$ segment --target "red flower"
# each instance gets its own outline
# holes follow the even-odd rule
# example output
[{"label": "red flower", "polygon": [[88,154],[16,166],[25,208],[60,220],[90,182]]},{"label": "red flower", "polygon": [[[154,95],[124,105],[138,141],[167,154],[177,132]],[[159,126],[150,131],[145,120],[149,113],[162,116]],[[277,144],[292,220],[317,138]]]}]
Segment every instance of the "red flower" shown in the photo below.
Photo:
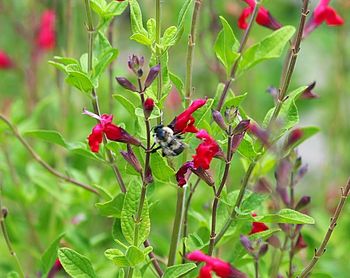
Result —
[{"label": "red flower", "polygon": [[55,22],[56,16],[55,11],[51,10],[45,10],[42,15],[36,40],[38,47],[43,50],[50,50],[54,48],[55,48],[56,42],[55,26]]},{"label": "red flower", "polygon": [[174,130],[175,134],[188,132],[195,133],[199,130],[194,126],[195,119],[192,115],[195,111],[201,107],[206,103],[206,99],[198,99],[194,101],[193,101],[189,108],[188,108],[174,119],[172,123],[170,125],[174,126]]},{"label": "red flower", "polygon": [[56,260],[50,271],[47,276],[49,278],[54,278],[59,271],[63,269],[62,265],[59,259],[56,259]]},{"label": "red flower", "polygon": [[210,136],[209,135],[206,130],[199,130],[201,131],[197,132],[196,137],[202,140],[203,141],[196,149],[196,155],[193,156],[194,168],[201,168],[206,170],[209,169],[210,164],[214,156],[215,156],[220,152],[220,148],[215,140]]},{"label": "red flower", "polygon": [[187,183],[185,176],[187,174],[188,170],[193,168],[193,162],[191,161],[187,161],[189,162],[184,163],[177,172],[176,175],[176,179],[178,183],[179,186],[182,187]]},{"label": "red flower", "polygon": [[90,148],[92,152],[99,152],[99,146],[102,142],[104,134],[110,140],[120,142],[131,144],[138,146],[141,144],[139,140],[135,138],[130,135],[122,128],[117,126],[112,123],[113,115],[104,114],[100,116],[86,110],[84,110],[84,114],[88,115],[100,121],[92,130],[92,132],[88,138]]},{"label": "red flower", "polygon": [[0,50],[0,69],[8,69],[12,68],[14,64],[13,63],[11,59],[5,52]]},{"label": "red flower", "polygon": [[342,17],[332,8],[328,6],[330,2],[330,0],[320,0],[320,1],[316,7],[305,27],[303,37],[307,36],[309,34],[325,21],[327,25],[332,26],[336,26],[344,24],[344,21]]},{"label": "red flower", "polygon": [[[270,228],[263,223],[259,222],[253,222],[252,224],[252,228],[249,234],[249,235],[265,231],[269,229]],[[252,217],[257,216],[257,214],[253,213],[252,212]]]},{"label": "red flower", "polygon": [[300,233],[295,244],[295,249],[296,251],[300,251],[302,249],[307,248],[307,245],[302,236],[301,233]]},{"label": "red flower", "polygon": [[210,278],[212,277],[211,272],[214,272],[218,277],[225,278],[245,278],[246,276],[245,274],[234,268],[227,262],[225,262],[217,258],[214,258],[207,255],[198,250],[187,255],[187,258],[192,261],[199,262],[203,262],[206,264],[201,269],[199,274],[199,278]]},{"label": "red flower", "polygon": [[[269,11],[265,8],[261,6],[262,7],[259,7],[258,13],[256,18],[256,22],[260,25],[261,25],[273,30],[276,30],[282,27],[282,26],[277,20],[273,18]],[[238,24],[239,28],[244,29],[245,29],[249,26],[248,25],[247,21],[253,12],[254,8],[256,4],[254,0],[244,0],[249,6],[243,10],[238,20]]]}]

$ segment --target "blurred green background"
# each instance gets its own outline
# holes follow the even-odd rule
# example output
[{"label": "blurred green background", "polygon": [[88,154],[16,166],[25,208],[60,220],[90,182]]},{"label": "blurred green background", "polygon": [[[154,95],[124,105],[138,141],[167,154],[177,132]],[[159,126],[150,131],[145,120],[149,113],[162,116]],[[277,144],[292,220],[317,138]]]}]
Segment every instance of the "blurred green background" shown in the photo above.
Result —
[{"label": "blurred green background", "polygon": [[[87,39],[83,1],[50,1],[21,0],[17,1],[0,1],[0,49],[6,52],[15,62],[16,69],[0,70],[0,109],[22,132],[38,129],[58,130],[68,142],[79,142],[86,149],[85,140],[94,122],[81,115],[82,107],[90,107],[90,101],[77,90],[68,88],[61,73],[47,63],[55,55],[79,58],[81,54],[86,52]],[[309,260],[327,228],[330,214],[338,200],[339,187],[345,184],[350,168],[350,123],[348,114],[350,107],[350,4],[348,0],[334,0],[331,5],[338,10],[345,20],[343,27],[330,27],[323,24],[303,42],[290,90],[317,81],[314,92],[320,95],[318,99],[298,101],[301,121],[300,126],[316,125],[322,129],[319,133],[300,146],[299,153],[310,170],[297,189],[297,196],[306,195],[313,196],[309,212],[316,220],[316,225],[305,228],[305,238],[309,245],[309,249],[299,254],[299,266]],[[28,154],[1,122],[0,124],[0,170],[2,174],[3,193],[2,202],[9,210],[7,225],[16,251],[27,272],[34,276],[40,268],[38,264],[42,253],[61,232],[66,231],[65,240],[67,245],[89,257],[100,277],[112,277],[113,265],[102,256],[104,249],[113,246],[111,234],[112,221],[98,215],[94,205],[96,198],[88,193],[61,182],[46,173]],[[221,27],[216,16],[221,15],[228,20],[239,39],[242,34],[236,23],[244,4],[237,0],[222,1],[204,0],[201,12],[197,44],[195,49],[194,76],[195,97],[214,96],[217,84],[225,78],[213,51],[213,43]],[[83,152],[68,152],[64,149],[27,136],[34,149],[51,165],[82,181],[92,184],[98,184],[113,193],[118,191],[109,167],[86,157]],[[279,58],[265,62],[254,68],[232,85],[236,94],[249,93],[242,107],[260,124],[266,113],[273,105],[273,99],[265,90],[270,86],[278,86],[283,60]],[[176,189],[165,185],[153,185],[150,190],[152,228],[150,240],[159,256],[166,256],[175,205]],[[350,223],[350,205],[348,204],[325,254],[315,272],[326,273],[333,277],[348,277],[350,269],[348,258]],[[134,54],[143,55],[148,62],[150,55],[149,51],[128,38],[130,33],[128,10],[114,22],[112,45],[119,49],[119,55],[113,66],[113,76],[132,76],[127,69],[128,56]],[[49,8],[57,12],[57,45],[54,50],[42,53],[34,66],[32,57],[35,48],[33,41],[41,13]],[[299,18],[301,0],[267,0],[263,3],[282,24],[296,26]],[[169,68],[184,80],[185,73],[186,47],[190,17],[188,13],[185,32],[181,40],[170,52]],[[162,26],[175,25],[182,1],[163,0],[162,5]],[[212,197],[208,188],[202,183],[194,200],[194,211],[208,211]],[[4,277],[15,267],[1,236],[0,241],[0,277]],[[108,76],[106,71],[98,91],[102,111],[109,111]],[[242,175],[242,168],[239,158],[235,158],[230,183],[230,188],[237,188]],[[127,126],[133,122],[118,103],[114,103],[113,113],[118,123],[123,123]],[[270,33],[268,29],[255,25],[247,44],[252,44]],[[155,16],[154,1],[140,1],[144,19]],[[29,98],[34,85],[38,101],[32,104]],[[170,121],[179,110],[170,109],[166,117]],[[192,215],[190,225],[196,227],[202,223]],[[120,87],[114,84],[114,92],[121,92]],[[125,168],[125,163],[121,160],[118,164]],[[78,218],[80,223],[75,225],[73,220]],[[312,8],[316,5],[316,1],[311,1]],[[270,178],[274,182],[272,172]]]}]

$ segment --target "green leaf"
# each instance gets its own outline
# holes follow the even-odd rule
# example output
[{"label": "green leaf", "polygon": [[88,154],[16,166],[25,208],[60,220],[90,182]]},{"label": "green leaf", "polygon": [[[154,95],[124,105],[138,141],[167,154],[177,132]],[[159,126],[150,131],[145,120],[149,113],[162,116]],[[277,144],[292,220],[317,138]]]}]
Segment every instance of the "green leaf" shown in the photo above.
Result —
[{"label": "green leaf", "polygon": [[136,108],[134,104],[129,100],[123,96],[119,94],[114,94],[113,97],[115,99],[127,110],[131,117],[135,115],[135,110]]},{"label": "green leaf", "polygon": [[147,38],[149,37],[141,33],[134,33],[130,38],[130,39],[135,41],[141,44],[148,46],[152,45],[152,43],[151,39]]},{"label": "green leaf", "polygon": [[175,172],[168,164],[166,160],[166,158],[162,157],[158,152],[153,154],[152,155],[150,161],[150,166],[152,170],[152,175],[158,180],[162,181],[167,182],[172,179],[174,179],[176,173]]},{"label": "green leaf", "polygon": [[184,96],[184,84],[181,79],[181,78],[174,74],[175,73],[169,72],[169,76],[171,81],[174,85],[178,92],[183,96]]},{"label": "green leaf", "polygon": [[162,278],[175,278],[180,277],[186,274],[187,274],[197,267],[197,265],[193,263],[186,263],[184,264],[171,266],[166,269]]},{"label": "green leaf", "polygon": [[105,0],[90,0],[90,5],[92,10],[102,18],[105,12],[106,6],[107,4]]},{"label": "green leaf", "polygon": [[57,249],[58,251],[60,241],[64,234],[61,234],[56,238],[46,250],[42,256],[41,259],[41,266],[45,277],[50,270],[54,264],[57,258]]},{"label": "green leaf", "polygon": [[245,134],[238,148],[238,153],[251,161],[253,161],[258,153],[255,151],[254,144],[249,135]]},{"label": "green leaf", "polygon": [[[134,233],[136,224],[134,218],[136,216],[139,204],[141,192],[141,185],[138,181],[132,180],[129,185],[128,190],[125,197],[122,211],[121,216],[121,226],[123,234],[125,238],[130,244],[134,244]],[[137,246],[146,240],[149,234],[150,230],[150,223],[148,203],[146,198],[143,208],[141,216],[141,220],[139,224],[139,231],[137,241],[135,245]]]},{"label": "green leaf", "polygon": [[184,28],[183,27],[186,15],[191,3],[192,3],[193,0],[186,0],[183,5],[179,13],[177,24],[178,29]]},{"label": "green leaf", "polygon": [[176,26],[170,26],[170,27],[166,29],[164,33],[162,38],[161,39],[161,44],[164,49],[168,48],[169,47],[174,45],[177,41],[177,32],[178,30]]},{"label": "green leaf", "polygon": [[101,203],[96,203],[95,205],[101,215],[109,217],[113,217],[120,218],[121,216],[122,206],[123,208],[124,195],[123,193],[119,193],[116,197],[111,200],[107,202]]},{"label": "green leaf", "polygon": [[117,58],[118,54],[119,53],[117,49],[113,48],[111,48],[107,50],[98,58],[98,61],[96,65],[94,67],[94,73],[93,78],[98,79],[102,76],[107,67]]},{"label": "green leaf", "polygon": [[67,146],[67,144],[60,133],[58,131],[50,130],[32,130],[28,131],[25,131],[23,135],[28,136],[40,139],[46,141],[50,143],[56,144],[66,148]]},{"label": "green leaf", "polygon": [[91,263],[89,259],[73,250],[68,248],[60,248],[58,251],[58,256],[61,263],[63,267],[68,274],[73,277],[79,277],[83,278],[88,277],[97,277],[92,267]]},{"label": "green leaf", "polygon": [[65,80],[68,84],[73,86],[77,88],[79,90],[86,93],[91,91],[94,87],[92,82],[90,78],[86,74],[81,71],[76,71],[70,70],[69,69],[68,74]]},{"label": "green leaf", "polygon": [[122,251],[118,249],[107,249],[104,254],[109,260],[112,260],[115,265],[119,267],[129,267],[130,265],[128,260]]},{"label": "green leaf", "polygon": [[285,46],[289,41],[295,32],[295,28],[291,26],[284,26],[263,39],[263,40],[254,45],[250,47],[243,53],[242,58],[239,64],[238,72],[237,76],[238,76],[256,64],[262,61],[269,59],[276,58],[280,57]]},{"label": "green leaf", "polygon": [[290,209],[281,209],[278,213],[274,214],[270,214],[259,216],[251,217],[250,215],[251,219],[255,222],[272,223],[279,223],[300,224],[314,224],[315,222],[313,218],[309,216],[294,210]]},{"label": "green leaf", "polygon": [[127,249],[126,256],[126,257],[130,265],[131,266],[135,267],[137,264],[141,263],[145,260],[145,256],[142,250],[141,250],[135,246],[131,246]]},{"label": "green leaf", "polygon": [[125,10],[128,5],[128,1],[121,2],[117,1],[111,1],[107,6],[105,10],[105,12],[103,16],[106,18],[111,18],[122,14]]},{"label": "green leaf", "polygon": [[223,111],[224,111],[228,108],[235,107],[239,107],[240,105],[245,99],[248,94],[249,93],[247,93],[236,96],[232,96],[228,98],[225,102],[223,106]]},{"label": "green leaf", "polygon": [[156,22],[154,18],[150,18],[147,22],[146,26],[147,24],[148,37],[151,41],[153,43],[156,39]]},{"label": "green leaf", "polygon": [[293,149],[300,145],[301,144],[305,141],[310,138],[316,134],[320,131],[320,129],[319,127],[311,126],[309,127],[303,127],[299,129],[302,131],[302,136],[300,140],[298,140],[293,144],[289,147],[289,149]]},{"label": "green leaf", "polygon": [[224,28],[219,32],[218,36],[214,45],[214,50],[218,59],[224,65],[226,69],[227,75],[229,75],[234,62],[240,56],[237,52],[239,45],[239,43],[235,36],[231,27],[228,22],[224,18],[220,16],[221,23]]},{"label": "green leaf", "polygon": [[6,278],[19,278],[20,277],[18,273],[19,272],[14,271],[10,271],[12,272],[7,273]]},{"label": "green leaf", "polygon": [[147,37],[147,32],[143,26],[142,15],[142,13],[139,5],[137,0],[129,0],[130,10],[131,27],[132,31],[133,34],[138,33],[142,34]]}]

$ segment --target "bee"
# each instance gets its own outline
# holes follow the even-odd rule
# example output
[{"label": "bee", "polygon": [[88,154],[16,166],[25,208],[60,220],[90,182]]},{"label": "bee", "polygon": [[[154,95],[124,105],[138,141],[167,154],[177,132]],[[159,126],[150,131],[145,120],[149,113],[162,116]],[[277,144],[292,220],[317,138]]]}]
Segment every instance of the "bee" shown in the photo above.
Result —
[{"label": "bee", "polygon": [[154,129],[154,137],[155,143],[159,144],[159,147],[154,150],[155,151],[159,149],[162,149],[162,155],[165,156],[176,156],[180,154],[185,150],[186,144],[181,141],[181,139],[182,139],[180,135],[174,135],[174,131],[168,126],[161,125],[157,125]]}]

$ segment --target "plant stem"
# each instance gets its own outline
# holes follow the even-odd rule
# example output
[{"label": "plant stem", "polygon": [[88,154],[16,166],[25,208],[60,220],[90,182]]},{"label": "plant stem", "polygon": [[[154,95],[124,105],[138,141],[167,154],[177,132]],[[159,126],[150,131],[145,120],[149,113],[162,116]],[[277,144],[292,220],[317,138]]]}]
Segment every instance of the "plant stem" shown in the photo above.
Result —
[{"label": "plant stem", "polygon": [[[188,233],[188,213],[192,199],[193,196],[198,185],[200,181],[200,178],[197,178],[197,180],[192,188],[192,186],[190,186],[190,190],[189,195],[186,201],[184,213],[183,230],[183,236],[184,238],[187,237]],[[185,242],[183,242],[183,256],[187,253],[186,248]],[[182,258],[182,263],[185,263],[185,257]]]},{"label": "plant stem", "polygon": [[[108,68],[109,86],[109,112],[112,113],[113,109],[113,86],[114,82],[113,71],[113,61],[109,64]],[[111,45],[113,45],[113,35],[115,18],[113,18],[110,23],[110,24],[108,28],[108,39]]]},{"label": "plant stem", "polygon": [[226,162],[226,163],[223,176],[221,180],[221,182],[217,191],[214,190],[215,194],[215,195],[212,208],[212,214],[211,227],[210,240],[208,248],[208,255],[211,256],[213,252],[216,239],[216,228],[217,214],[217,210],[222,191],[226,183],[228,176],[232,158],[232,143],[231,145],[232,139],[232,126],[229,126],[227,147]]},{"label": "plant stem", "polygon": [[[88,72],[91,73],[92,71],[93,49],[93,41],[95,29],[94,28],[92,18],[92,14],[90,4],[90,0],[85,0],[85,6],[87,17],[87,21],[88,43]],[[115,175],[120,188],[123,193],[127,192],[126,191],[126,188],[123,180],[119,170],[116,164],[115,164],[112,152],[108,149],[106,149],[107,158],[110,163]],[[98,102],[98,97],[94,88],[91,92],[92,99],[92,103],[93,109],[95,114],[100,115],[100,110]],[[105,145],[107,141],[107,140],[105,136],[104,136],[103,140]]]},{"label": "plant stem", "polygon": [[186,77],[185,86],[185,107],[189,106],[191,100],[192,86],[193,61],[194,50],[196,39],[198,16],[200,11],[201,3],[202,5],[202,0],[196,0],[195,3],[193,12],[192,16],[191,29],[188,40],[187,55]]},{"label": "plant stem", "polygon": [[315,249],[315,253],[312,259],[302,272],[299,277],[302,278],[307,277],[309,273],[310,273],[317,263],[320,258],[324,253],[326,251],[326,247],[330,239],[337,224],[338,219],[343,209],[347,199],[350,193],[350,177],[345,188],[341,188],[341,194],[339,202],[335,211],[331,219],[330,224],[323,240],[319,248]]},{"label": "plant stem", "polygon": [[7,248],[10,254],[14,259],[18,268],[20,277],[23,278],[25,277],[25,275],[22,267],[18,257],[14,250],[12,246],[11,240],[10,240],[6,226],[4,212],[3,214],[2,199],[1,201],[2,195],[2,184],[0,184],[0,224],[2,233],[7,246]]},{"label": "plant stem", "polygon": [[223,105],[228,93],[230,87],[232,83],[235,79],[235,77],[238,67],[242,54],[242,53],[247,42],[248,38],[259,9],[260,3],[260,1],[256,1],[256,5],[255,6],[252,14],[249,21],[247,28],[244,33],[239,46],[238,53],[239,55],[231,69],[230,76],[228,80],[226,80],[224,88],[218,103],[216,110],[220,111]]},{"label": "plant stem", "polygon": [[[160,71],[157,78],[157,98],[158,102],[161,99],[162,95],[162,66],[160,57],[161,55],[159,45],[160,45],[161,35],[161,0],[156,0],[156,50],[157,62],[160,66]],[[159,125],[162,121],[162,112],[161,115],[158,119],[158,123]]]},{"label": "plant stem", "polygon": [[185,201],[185,197],[184,199],[186,189],[186,185],[183,187],[178,187],[177,192],[177,202],[176,213],[173,225],[173,230],[171,239],[171,243],[169,252],[168,261],[168,267],[174,265],[176,259],[177,247],[180,235],[181,227],[183,216]]},{"label": "plant stem", "polygon": [[[152,252],[150,252],[149,255],[151,261],[159,277],[162,277],[163,276],[163,272],[154,253]],[[144,247],[146,248],[150,246],[150,244],[148,240],[147,239],[144,243]]]},{"label": "plant stem", "polygon": [[286,72],[284,78],[282,78],[281,82],[276,106],[273,113],[270,123],[272,123],[277,117],[281,109],[286,96],[287,91],[289,87],[292,75],[294,71],[295,66],[300,48],[303,33],[307,15],[309,14],[308,8],[309,4],[309,0],[303,0],[303,4],[299,26],[297,34],[292,45],[291,46],[287,55],[287,58],[289,61]]},{"label": "plant stem", "polygon": [[259,258],[255,258],[254,261],[255,276],[255,278],[259,278]]},{"label": "plant stem", "polygon": [[[290,60],[287,72],[282,82],[282,86],[279,92],[284,92],[283,95],[279,94],[279,99],[285,99],[285,93],[287,92],[290,82],[291,77],[294,71],[296,61],[298,53],[299,53],[303,30],[304,30],[305,22],[308,11],[309,0],[303,0],[303,7],[297,35],[295,41],[295,43],[291,46],[290,50],[293,54]],[[249,182],[250,178],[257,163],[261,158],[265,152],[260,152],[250,164],[246,173],[243,179],[238,198],[229,218],[218,235],[216,240],[216,244],[220,240],[237,216],[236,212],[236,208],[239,208],[243,199],[244,194]],[[278,101],[275,107],[273,115],[270,120],[268,127],[272,124],[278,116],[282,106],[283,101]],[[217,106],[221,109],[223,103],[223,99],[221,106]],[[289,59],[289,54],[287,54],[287,59]]]},{"label": "plant stem", "polygon": [[282,262],[284,256],[284,252],[286,251],[289,238],[287,234],[285,236],[284,242],[281,249],[280,248],[280,253],[277,259],[278,260],[274,260],[273,263],[271,270],[270,277],[275,278],[279,277],[278,276],[278,274],[279,268]]},{"label": "plant stem", "polygon": [[65,181],[83,188],[97,195],[99,195],[98,191],[90,186],[84,183],[78,181],[57,171],[44,161],[34,150],[29,144],[19,133],[17,129],[4,115],[0,114],[0,120],[1,120],[7,124],[15,136],[27,150],[33,158],[35,160],[43,167],[49,172],[53,175]]}]

